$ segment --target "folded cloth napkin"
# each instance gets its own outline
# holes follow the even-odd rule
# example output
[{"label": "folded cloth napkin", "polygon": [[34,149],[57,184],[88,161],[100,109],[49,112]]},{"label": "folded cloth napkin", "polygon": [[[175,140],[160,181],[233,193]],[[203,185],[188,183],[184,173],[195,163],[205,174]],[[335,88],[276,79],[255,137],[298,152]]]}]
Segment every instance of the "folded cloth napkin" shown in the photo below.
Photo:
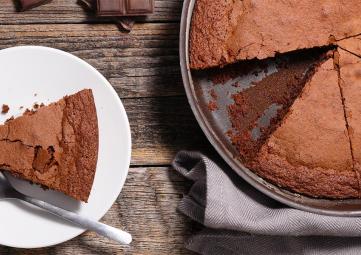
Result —
[{"label": "folded cloth napkin", "polygon": [[198,253],[210,255],[235,254],[316,254],[361,254],[361,218],[335,217],[319,215],[302,211],[288,207],[262,194],[244,181],[223,163],[218,165],[201,153],[181,151],[177,155],[173,162],[174,169],[194,183],[189,192],[182,200],[178,207],[180,211],[194,220],[204,225],[205,229],[191,237],[186,244],[187,248]]}]

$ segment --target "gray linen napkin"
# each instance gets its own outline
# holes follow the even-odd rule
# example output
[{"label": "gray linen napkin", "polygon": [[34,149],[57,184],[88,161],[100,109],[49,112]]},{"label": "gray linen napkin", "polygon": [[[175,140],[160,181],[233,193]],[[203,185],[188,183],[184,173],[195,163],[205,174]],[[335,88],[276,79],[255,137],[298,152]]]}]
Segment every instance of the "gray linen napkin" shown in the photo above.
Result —
[{"label": "gray linen napkin", "polygon": [[187,248],[198,253],[210,255],[233,254],[355,254],[361,254],[361,238],[357,237],[361,235],[361,218],[333,217],[314,214],[290,208],[264,195],[245,182],[228,167],[224,165],[219,166],[201,153],[181,151],[177,155],[173,162],[174,169],[194,182],[188,194],[182,200],[179,206],[180,211],[194,220],[204,225],[205,229],[191,237],[186,244]]}]

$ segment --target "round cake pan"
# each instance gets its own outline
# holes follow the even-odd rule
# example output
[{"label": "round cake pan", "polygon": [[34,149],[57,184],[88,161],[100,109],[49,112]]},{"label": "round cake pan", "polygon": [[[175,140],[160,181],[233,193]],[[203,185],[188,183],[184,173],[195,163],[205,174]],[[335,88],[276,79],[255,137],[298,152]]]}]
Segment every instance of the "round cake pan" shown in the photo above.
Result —
[{"label": "round cake pan", "polygon": [[[191,21],[194,6],[196,0],[184,0],[180,32],[180,63],[183,81],[186,93],[193,112],[200,126],[210,142],[222,157],[234,171],[254,187],[263,193],[276,200],[289,206],[302,210],[314,213],[326,215],[355,217],[361,215],[361,199],[337,200],[333,200],[312,198],[295,193],[290,192],[272,184],[261,178],[243,165],[238,156],[238,152],[234,147],[226,134],[231,126],[227,110],[225,106],[231,102],[230,94],[234,93],[236,89],[232,86],[213,86],[206,72],[191,72],[189,65],[189,36]],[[208,103],[210,99],[210,89],[216,90],[217,96],[217,101],[220,109],[214,112],[210,111]],[[236,79],[248,79],[250,83],[254,77],[247,76],[243,76]],[[272,60],[270,63],[272,69]]]}]

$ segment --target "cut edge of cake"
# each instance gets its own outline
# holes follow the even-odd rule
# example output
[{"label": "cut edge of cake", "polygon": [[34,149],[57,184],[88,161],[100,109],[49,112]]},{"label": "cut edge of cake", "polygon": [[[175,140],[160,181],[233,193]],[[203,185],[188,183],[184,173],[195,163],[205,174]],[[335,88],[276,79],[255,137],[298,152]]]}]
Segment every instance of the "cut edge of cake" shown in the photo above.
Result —
[{"label": "cut edge of cake", "polygon": [[[297,53],[288,53],[285,62],[278,59],[277,71],[267,75],[260,81],[253,83],[253,86],[232,95],[233,103],[228,106],[228,114],[233,128],[228,130],[227,134],[233,144],[240,153],[240,157],[244,161],[252,159],[260,147],[287,113],[289,109],[302,91],[305,85],[312,77],[318,67],[330,58],[333,52],[324,50],[318,51],[309,50]],[[269,111],[271,106],[277,111],[270,118],[269,125],[260,127],[258,124],[261,118]],[[252,138],[252,134],[255,128],[259,128],[259,137],[256,139]]]},{"label": "cut edge of cake", "polygon": [[[335,68],[333,58],[322,64],[306,86],[300,96],[294,103],[286,116],[278,127],[269,137],[253,161],[247,162],[246,166],[265,179],[283,188],[313,197],[330,198],[336,199],[355,198],[360,196],[360,187],[358,177],[353,165],[353,159],[345,116],[343,100],[339,85],[339,74]],[[315,87],[328,82],[332,83],[327,90]],[[322,148],[314,147],[312,141],[318,139],[318,144],[326,145]],[[301,109],[307,109],[305,104],[314,105],[308,114]],[[327,127],[327,133],[321,133],[317,136],[318,129]],[[339,99],[339,104],[334,105],[335,98]],[[332,119],[326,119],[322,111],[326,111],[327,117]],[[312,88],[312,93],[304,94]],[[332,84],[333,91],[329,90]],[[334,111],[338,112],[336,116]]]}]

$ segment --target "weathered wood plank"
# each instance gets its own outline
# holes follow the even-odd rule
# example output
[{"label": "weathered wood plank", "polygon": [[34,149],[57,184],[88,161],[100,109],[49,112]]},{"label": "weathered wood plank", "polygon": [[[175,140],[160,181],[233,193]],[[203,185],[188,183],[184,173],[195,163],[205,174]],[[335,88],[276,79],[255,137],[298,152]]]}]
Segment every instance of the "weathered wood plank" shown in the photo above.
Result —
[{"label": "weathered wood plank", "polygon": [[0,49],[20,45],[39,45],[52,47],[64,50],[74,54],[87,61],[100,71],[112,84],[122,98],[131,97],[144,97],[184,95],[180,73],[178,53],[178,24],[138,24],[130,35],[119,32],[115,25],[108,24],[102,25],[74,24],[76,25],[60,24],[62,25],[0,25]]},{"label": "weathered wood plank", "polygon": [[102,221],[113,226],[125,229],[133,234],[134,241],[131,246],[121,246],[89,232],[64,244],[49,248],[33,250],[24,250],[0,247],[0,254],[32,254],[41,255],[50,254],[54,255],[91,254],[175,254],[190,254],[183,246],[184,241],[192,232],[197,230],[199,227],[193,224],[176,210],[177,205],[184,193],[188,190],[190,183],[180,176],[171,168],[131,168],[125,185],[121,194],[109,212],[105,216]]},{"label": "weathered wood plank", "polygon": [[[109,19],[99,18],[94,15],[96,14],[84,10],[82,6],[77,3],[77,0],[54,0],[50,3],[26,12],[17,13],[14,2],[18,0],[0,0],[0,24],[15,24],[50,23],[54,24],[59,23],[98,23],[109,22]],[[181,8],[183,1],[179,0],[155,0],[155,13],[144,18],[138,18],[138,22],[162,22],[179,21],[180,18]]]},{"label": "weathered wood plank", "polygon": [[197,123],[186,98],[183,96],[181,97],[142,98],[138,99],[125,99],[123,100],[129,119],[131,127],[133,143],[132,162],[133,165],[169,165],[171,161],[179,150],[185,149],[194,150],[200,150],[209,154],[213,154],[214,152]]}]

